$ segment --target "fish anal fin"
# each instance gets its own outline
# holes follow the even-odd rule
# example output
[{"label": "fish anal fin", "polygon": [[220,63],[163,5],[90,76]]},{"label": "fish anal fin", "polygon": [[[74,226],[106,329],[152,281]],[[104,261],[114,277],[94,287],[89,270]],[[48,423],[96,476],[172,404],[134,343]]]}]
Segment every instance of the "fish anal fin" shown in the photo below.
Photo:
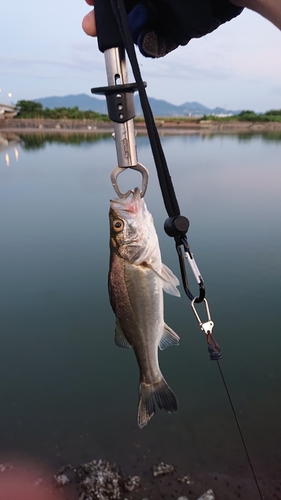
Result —
[{"label": "fish anal fin", "polygon": [[162,337],[160,341],[159,346],[160,350],[164,350],[166,348],[170,346],[176,345],[180,345],[179,344],[180,337],[166,324],[164,324],[164,328]]},{"label": "fish anal fin", "polygon": [[119,320],[116,320],[115,331],[115,343],[118,347],[125,348],[131,348],[131,346],[127,340],[123,331],[118,321]]}]

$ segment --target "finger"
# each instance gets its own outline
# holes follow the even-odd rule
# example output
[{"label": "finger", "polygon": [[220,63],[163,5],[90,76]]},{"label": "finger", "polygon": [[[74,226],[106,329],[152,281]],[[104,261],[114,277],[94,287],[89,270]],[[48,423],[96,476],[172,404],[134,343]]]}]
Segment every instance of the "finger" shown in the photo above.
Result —
[{"label": "finger", "polygon": [[82,27],[85,33],[90,36],[96,36],[96,26],[94,10],[90,12],[89,12],[84,18],[82,22]]}]

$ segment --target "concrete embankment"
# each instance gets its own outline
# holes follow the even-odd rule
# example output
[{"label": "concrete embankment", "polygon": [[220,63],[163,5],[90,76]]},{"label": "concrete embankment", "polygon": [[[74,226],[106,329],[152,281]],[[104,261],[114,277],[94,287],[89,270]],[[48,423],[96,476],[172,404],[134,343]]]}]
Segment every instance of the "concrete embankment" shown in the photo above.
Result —
[{"label": "concrete embankment", "polygon": [[[223,133],[252,133],[275,132],[281,132],[281,122],[257,122],[227,121],[223,122],[211,120],[173,120],[156,118],[156,125],[160,134],[187,134],[198,133],[202,134]],[[113,133],[113,124],[109,121],[87,120],[71,120],[67,119],[63,120],[47,119],[24,119],[14,118],[0,120],[0,131],[12,131],[24,133],[41,132],[39,133],[57,132],[62,133],[66,132]],[[135,129],[140,133],[146,134],[146,127],[144,121],[135,121]]]}]

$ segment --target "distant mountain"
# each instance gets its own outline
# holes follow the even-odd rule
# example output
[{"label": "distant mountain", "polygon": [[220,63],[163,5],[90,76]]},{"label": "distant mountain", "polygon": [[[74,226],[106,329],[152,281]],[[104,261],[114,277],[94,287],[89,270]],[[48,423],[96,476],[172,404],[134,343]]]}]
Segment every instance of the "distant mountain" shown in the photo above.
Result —
[{"label": "distant mountain", "polygon": [[[240,113],[241,110],[225,110],[224,108],[218,107],[211,109],[197,102],[187,102],[181,105],[175,105],[163,100],[153,98],[149,98],[149,100],[153,113],[156,117],[165,117],[198,116],[216,114],[230,114],[234,115]],[[44,108],[53,109],[59,107],[64,107],[69,108],[77,106],[81,110],[91,110],[100,113],[107,114],[106,100],[83,94],[77,94],[79,95],[55,96],[42,98],[33,100],[36,102],[40,102]],[[136,94],[135,101],[136,115],[139,116],[143,115],[140,103],[139,96]]]},{"label": "distant mountain", "polygon": [[[154,115],[158,117],[194,116],[198,116],[216,114],[230,114],[232,115],[239,114],[241,110],[226,110],[223,108],[217,107],[213,109],[207,107],[197,102],[187,102],[181,105],[174,105],[164,100],[160,100],[153,98],[148,98]],[[135,100],[136,112],[137,115],[142,115],[141,104],[137,95]]]},{"label": "distant mountain", "polygon": [[63,107],[70,108],[77,106],[82,111],[90,110],[98,112],[98,113],[107,114],[107,108],[105,99],[100,99],[84,94],[80,94],[76,95],[55,96],[36,99],[34,101],[42,104],[43,108],[47,108],[51,109]]}]

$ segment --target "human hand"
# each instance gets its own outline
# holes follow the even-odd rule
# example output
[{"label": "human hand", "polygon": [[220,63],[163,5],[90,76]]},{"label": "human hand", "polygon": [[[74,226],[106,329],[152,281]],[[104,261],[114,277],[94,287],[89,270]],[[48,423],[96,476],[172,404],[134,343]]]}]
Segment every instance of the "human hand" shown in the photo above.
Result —
[{"label": "human hand", "polygon": [[[82,23],[82,27],[86,34],[93,37],[97,35],[96,28],[95,15],[94,10],[92,10],[84,17]],[[94,6],[94,1],[92,0],[85,0],[88,5],[90,5]]]},{"label": "human hand", "polygon": [[[140,52],[146,57],[158,58],[164,56],[181,45],[185,45],[193,38],[199,38],[209,33],[214,30],[221,24],[240,14],[243,9],[234,5],[227,1],[223,2],[220,0],[188,0],[150,0],[124,0],[125,5],[128,15],[128,19],[132,34],[134,43],[138,45]],[[82,24],[84,31],[91,36],[96,36],[96,24],[94,11],[92,11],[84,17]],[[90,5],[94,5],[94,0],[85,0]]]}]

